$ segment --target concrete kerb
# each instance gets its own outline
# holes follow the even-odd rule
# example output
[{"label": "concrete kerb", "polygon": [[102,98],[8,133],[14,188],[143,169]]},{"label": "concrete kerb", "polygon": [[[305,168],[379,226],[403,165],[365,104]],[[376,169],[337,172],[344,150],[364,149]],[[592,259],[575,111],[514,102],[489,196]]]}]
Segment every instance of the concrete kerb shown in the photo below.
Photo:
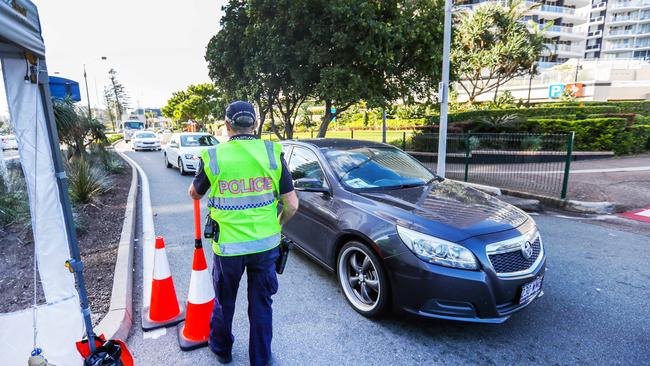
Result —
[{"label": "concrete kerb", "polygon": [[[118,150],[119,155],[131,166],[132,178],[125,210],[125,215],[116,260],[110,306],[108,312],[95,328],[96,334],[104,334],[107,339],[126,339],[132,326],[132,296],[134,251],[134,242],[136,230],[136,207],[138,195],[138,172],[135,165]],[[113,146],[119,142],[118,140]]]},{"label": "concrete kerb", "polygon": [[538,199],[542,204],[547,206],[574,212],[588,214],[611,214],[615,212],[615,205],[609,202],[591,202],[563,199],[562,199],[524,192],[507,189],[500,189],[504,194],[517,197],[531,199]]},{"label": "concrete kerb", "polygon": [[[494,196],[499,196],[506,195],[531,200],[536,200],[546,206],[579,213],[594,214],[611,214],[615,212],[615,205],[609,202],[591,202],[563,199],[555,198],[542,195],[501,188],[478,184],[455,180],[457,182],[477,189]],[[531,208],[523,208],[535,211],[533,202],[525,204]]]}]

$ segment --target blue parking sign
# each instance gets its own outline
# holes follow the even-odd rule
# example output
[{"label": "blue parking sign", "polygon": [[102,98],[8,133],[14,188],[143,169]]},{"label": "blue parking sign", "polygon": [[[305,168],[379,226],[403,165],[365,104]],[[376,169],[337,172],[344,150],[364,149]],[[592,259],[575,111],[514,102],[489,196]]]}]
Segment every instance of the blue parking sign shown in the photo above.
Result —
[{"label": "blue parking sign", "polygon": [[563,95],[565,86],[563,85],[565,84],[551,84],[549,87],[549,98],[554,99],[560,98]]}]

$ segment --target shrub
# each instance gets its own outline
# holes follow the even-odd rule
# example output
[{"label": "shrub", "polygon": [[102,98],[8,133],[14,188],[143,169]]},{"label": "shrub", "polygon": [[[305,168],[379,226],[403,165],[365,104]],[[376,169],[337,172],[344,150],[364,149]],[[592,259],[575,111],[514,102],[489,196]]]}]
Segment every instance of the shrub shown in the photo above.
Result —
[{"label": "shrub", "polygon": [[88,203],[103,193],[107,192],[110,188],[110,181],[106,173],[100,167],[93,165],[85,158],[74,158],[67,165],[67,170],[69,181],[69,191],[71,199],[77,203]]},{"label": "shrub", "polygon": [[522,149],[530,151],[537,151],[541,150],[543,145],[543,141],[541,137],[539,136],[528,136],[523,139],[521,144]]},{"label": "shrub", "polygon": [[11,224],[16,223],[21,225],[28,226],[30,222],[29,202],[27,194],[25,190],[24,178],[22,175],[22,170],[18,167],[8,167],[6,174],[0,174],[0,225],[4,227]]},{"label": "shrub", "polygon": [[112,135],[108,135],[107,138],[107,143],[111,145],[117,141],[123,139],[123,135],[121,134],[114,134]]},{"label": "shrub", "polygon": [[628,121],[624,118],[594,118],[589,119],[569,121],[561,119],[529,119],[526,123],[527,132],[540,133],[566,133],[575,132],[575,150],[604,151],[613,150],[617,155],[626,154],[638,151],[638,146],[644,146],[643,140],[644,132],[637,136],[638,131],[628,126]]},{"label": "shrub", "polygon": [[96,144],[91,146],[89,156],[91,161],[96,163],[100,165],[107,173],[112,174],[120,174],[124,172],[125,165],[121,159],[117,155],[114,151],[107,150],[101,145]]}]

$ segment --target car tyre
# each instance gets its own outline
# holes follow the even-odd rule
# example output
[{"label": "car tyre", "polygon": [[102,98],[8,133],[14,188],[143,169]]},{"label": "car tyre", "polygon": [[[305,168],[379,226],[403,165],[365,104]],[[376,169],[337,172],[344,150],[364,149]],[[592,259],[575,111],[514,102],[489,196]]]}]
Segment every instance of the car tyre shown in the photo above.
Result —
[{"label": "car tyre", "polygon": [[166,154],[167,153],[163,153],[165,164],[166,168],[172,168],[172,164],[170,163]]},{"label": "car tyre", "polygon": [[185,171],[183,163],[181,158],[178,158],[178,162],[179,172],[181,176],[186,175],[186,171]]},{"label": "car tyre", "polygon": [[387,277],[380,258],[366,245],[356,241],[350,241],[342,247],[337,258],[337,277],[345,298],[355,311],[364,316],[372,318],[380,316],[386,312],[389,306],[390,290]]}]

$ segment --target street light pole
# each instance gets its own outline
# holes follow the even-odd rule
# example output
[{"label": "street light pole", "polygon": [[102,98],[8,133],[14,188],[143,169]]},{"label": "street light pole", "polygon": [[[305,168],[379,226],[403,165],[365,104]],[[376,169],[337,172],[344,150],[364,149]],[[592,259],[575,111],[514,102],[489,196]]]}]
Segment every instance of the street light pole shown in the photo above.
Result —
[{"label": "street light pole", "polygon": [[446,169],[445,160],[446,156],[447,134],[448,95],[449,83],[449,70],[450,58],[451,34],[452,0],[445,0],[444,28],[443,49],[442,74],[442,79],[439,85],[440,106],[439,139],[438,149],[437,174],[444,178]]},{"label": "street light pole", "polygon": [[83,65],[85,85],[87,97],[88,108],[89,118],[92,119],[92,112],[90,102],[88,84],[87,79],[87,75],[85,65],[84,63]]}]

